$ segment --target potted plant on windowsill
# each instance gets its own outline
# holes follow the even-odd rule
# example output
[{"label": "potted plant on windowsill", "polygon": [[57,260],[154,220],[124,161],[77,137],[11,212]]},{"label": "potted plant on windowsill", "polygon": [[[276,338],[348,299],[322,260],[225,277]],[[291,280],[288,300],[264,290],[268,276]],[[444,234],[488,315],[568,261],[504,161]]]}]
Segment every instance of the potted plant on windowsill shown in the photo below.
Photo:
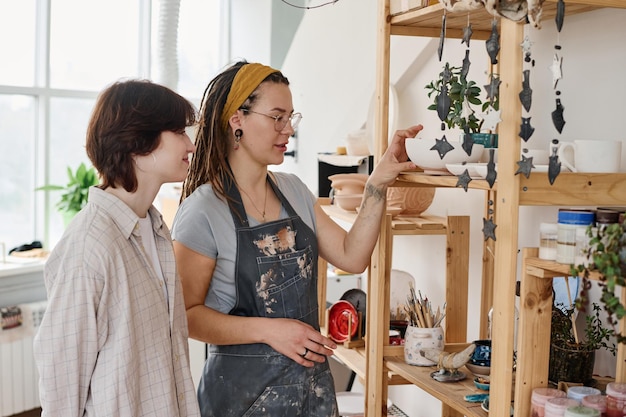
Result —
[{"label": "potted plant on windowsill", "polygon": [[595,354],[598,349],[606,349],[615,356],[616,347],[612,340],[614,333],[612,329],[604,327],[600,317],[601,308],[597,303],[593,303],[593,312],[585,316],[584,338],[580,340],[573,324],[572,316],[574,309],[564,310],[554,305],[552,310],[550,354],[549,365],[549,380],[554,383],[563,382],[583,383],[587,385],[593,382],[593,370],[595,362]]},{"label": "potted plant on windowsill", "polygon": [[67,167],[68,182],[65,186],[55,185],[47,185],[37,188],[38,191],[62,191],[59,201],[55,205],[57,209],[63,216],[66,226],[76,213],[86,204],[90,187],[98,184],[98,178],[96,170],[92,167],[89,168],[82,162],[74,172],[71,167]]}]

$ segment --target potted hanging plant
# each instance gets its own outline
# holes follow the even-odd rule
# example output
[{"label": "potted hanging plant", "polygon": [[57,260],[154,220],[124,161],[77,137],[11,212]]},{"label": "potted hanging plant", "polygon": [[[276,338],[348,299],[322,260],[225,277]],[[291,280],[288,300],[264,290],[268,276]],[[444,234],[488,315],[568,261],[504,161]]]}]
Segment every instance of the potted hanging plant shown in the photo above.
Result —
[{"label": "potted hanging plant", "polygon": [[98,178],[96,170],[92,167],[89,168],[82,162],[74,172],[71,167],[67,167],[68,182],[65,186],[57,185],[47,185],[37,188],[38,191],[62,191],[59,201],[55,205],[57,209],[63,216],[66,226],[73,217],[86,204],[88,197],[88,192],[90,187],[98,184]]},{"label": "potted hanging plant", "polygon": [[438,77],[425,86],[429,96],[434,102],[427,108],[438,112],[438,116],[449,129],[458,128],[466,134],[472,135],[474,142],[482,144],[486,147],[497,147],[497,135],[490,132],[482,133],[484,119],[477,116],[475,108],[480,107],[483,114],[487,111],[497,111],[499,107],[499,95],[493,91],[490,98],[484,101],[481,99],[482,89],[474,80],[468,80],[463,68],[452,66],[447,62]]},{"label": "potted hanging plant", "polygon": [[599,304],[593,303],[593,312],[585,316],[584,337],[580,338],[573,323],[574,308],[565,310],[554,305],[552,310],[550,354],[549,363],[549,380],[555,384],[561,381],[568,382],[588,384],[592,382],[593,370],[595,362],[595,354],[598,349],[606,349],[615,356],[616,347],[613,341],[614,331],[610,328],[604,327],[600,316],[601,309]]},{"label": "potted hanging plant", "polygon": [[582,276],[583,290],[575,303],[578,308],[583,309],[587,301],[587,290],[590,286],[589,278],[592,273],[598,274],[599,284],[601,291],[600,301],[608,316],[608,322],[619,343],[626,343],[626,335],[621,334],[618,327],[619,321],[623,319],[626,314],[626,308],[620,299],[620,295],[616,293],[617,287],[626,287],[626,222],[620,218],[620,222],[611,224],[604,227],[588,227],[586,233],[589,240],[586,252],[587,264],[572,265],[570,274]]}]

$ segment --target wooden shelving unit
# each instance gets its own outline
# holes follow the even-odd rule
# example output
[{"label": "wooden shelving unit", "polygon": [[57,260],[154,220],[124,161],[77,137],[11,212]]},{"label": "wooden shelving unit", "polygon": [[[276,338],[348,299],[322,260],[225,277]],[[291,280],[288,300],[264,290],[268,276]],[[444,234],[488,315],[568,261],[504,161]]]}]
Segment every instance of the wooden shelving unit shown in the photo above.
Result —
[{"label": "wooden shelving unit", "polygon": [[[483,256],[481,324],[485,318],[488,306],[493,305],[493,348],[490,399],[490,415],[508,417],[513,398],[515,402],[515,417],[528,417],[532,388],[547,385],[549,346],[549,316],[552,303],[551,278],[569,274],[568,266],[537,260],[532,250],[524,252],[520,319],[518,331],[518,358],[517,373],[513,373],[515,287],[516,283],[519,216],[519,206],[553,206],[626,205],[626,174],[584,174],[562,173],[551,186],[546,174],[534,173],[528,178],[515,174],[520,151],[519,122],[522,109],[518,96],[522,83],[523,56],[520,46],[525,25],[500,18],[500,51],[499,58],[501,122],[498,131],[500,138],[497,187],[490,189],[486,181],[470,181],[469,188],[485,190],[487,199],[494,203],[498,240],[487,244],[485,249],[495,254],[495,259],[489,262],[490,256]],[[462,401],[460,394],[468,388],[462,383],[443,386],[426,376],[427,370],[405,365],[398,355],[389,355],[385,343],[387,338],[388,294],[392,240],[391,219],[387,216],[373,257],[368,292],[374,298],[368,304],[368,324],[365,349],[361,354],[365,357],[366,415],[372,417],[386,415],[387,388],[391,372],[442,401],[442,416],[449,417],[487,415],[481,408]],[[439,4],[405,12],[390,13],[390,0],[380,0],[378,18],[377,69],[377,108],[375,137],[382,138],[376,143],[375,160],[380,158],[387,146],[390,57],[390,36],[395,35],[439,37],[444,9]],[[401,174],[395,186],[455,187],[457,179],[453,177],[436,177],[414,172]],[[568,16],[601,8],[626,8],[626,2],[619,0],[566,0]],[[491,30],[492,15],[481,9],[469,13],[475,39],[487,39]],[[467,12],[457,14],[447,13],[446,37],[460,38],[467,23]],[[626,381],[626,351],[621,344],[618,350],[616,381]],[[542,21],[555,18],[556,0],[545,0]],[[447,342],[466,342],[464,332],[447,334]],[[456,294],[458,300],[467,294]],[[448,305],[455,303],[448,298]]]}]

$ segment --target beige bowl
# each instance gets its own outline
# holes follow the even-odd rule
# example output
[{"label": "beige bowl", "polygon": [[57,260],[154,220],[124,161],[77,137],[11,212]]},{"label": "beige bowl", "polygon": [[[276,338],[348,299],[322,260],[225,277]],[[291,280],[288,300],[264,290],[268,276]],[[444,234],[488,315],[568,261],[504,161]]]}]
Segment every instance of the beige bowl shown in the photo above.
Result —
[{"label": "beige bowl", "polygon": [[363,194],[336,194],[334,197],[336,204],[341,208],[347,211],[355,211],[360,206]]},{"label": "beige bowl", "polygon": [[427,187],[389,187],[387,194],[387,208],[399,208],[400,210],[398,214],[414,216],[418,216],[424,212],[432,204],[435,194],[435,188]]},{"label": "beige bowl", "polygon": [[335,191],[335,195],[344,195],[363,194],[366,182],[368,178],[368,174],[350,173],[343,173],[341,174],[335,174],[328,177],[331,182],[331,186]]},{"label": "beige bowl", "polygon": [[460,164],[464,162],[478,162],[483,153],[484,146],[479,144],[474,144],[472,148],[472,152],[469,156],[462,147],[462,142],[449,140],[447,141],[455,148],[448,152],[441,158],[437,150],[431,150],[436,143],[436,139],[424,139],[416,138],[414,139],[406,139],[405,144],[406,151],[411,161],[421,168],[426,172],[440,173],[443,172],[447,173],[446,164]]}]

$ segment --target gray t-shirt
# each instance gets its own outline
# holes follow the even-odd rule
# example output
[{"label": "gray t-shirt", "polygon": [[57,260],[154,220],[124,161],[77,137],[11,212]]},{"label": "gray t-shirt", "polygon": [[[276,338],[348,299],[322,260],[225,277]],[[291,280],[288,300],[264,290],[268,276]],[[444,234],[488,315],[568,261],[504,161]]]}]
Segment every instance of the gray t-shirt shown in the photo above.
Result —
[{"label": "gray t-shirt", "polygon": [[[206,256],[217,260],[215,269],[205,301],[205,305],[223,313],[228,313],[235,305],[236,292],[234,276],[235,272],[236,242],[235,225],[227,203],[216,196],[211,185],[206,184],[199,187],[188,197],[181,204],[175,216],[172,228],[172,238],[192,250]],[[314,207],[317,198],[296,175],[292,174],[276,172],[273,176],[278,187],[296,212],[311,229],[316,230]],[[248,217],[250,226],[259,225],[255,219]],[[287,217],[287,212],[283,206],[280,215],[281,219]]]}]

